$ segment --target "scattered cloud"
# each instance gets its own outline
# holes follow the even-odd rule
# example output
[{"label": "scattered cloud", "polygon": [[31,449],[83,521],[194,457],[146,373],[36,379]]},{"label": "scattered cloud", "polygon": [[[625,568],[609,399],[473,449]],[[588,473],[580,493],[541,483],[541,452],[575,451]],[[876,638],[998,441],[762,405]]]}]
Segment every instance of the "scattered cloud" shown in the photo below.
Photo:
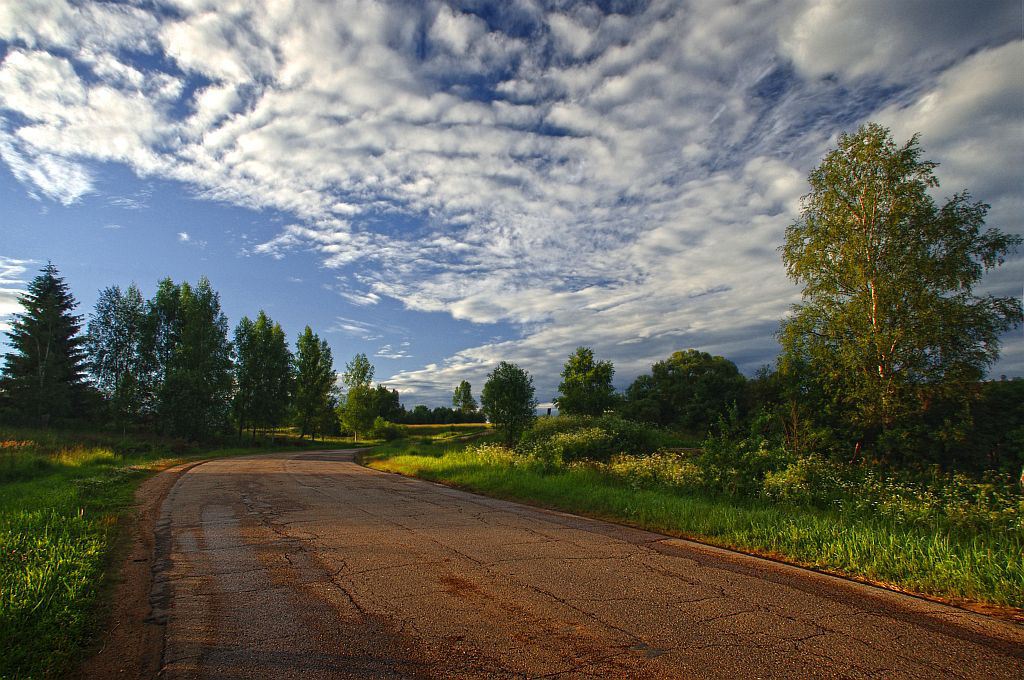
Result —
[{"label": "scattered cloud", "polygon": [[29,265],[34,263],[30,260],[18,259],[0,256],[0,333],[5,333],[11,330],[11,316],[22,310],[17,298],[24,292],[25,278]]},{"label": "scattered cloud", "polygon": [[404,348],[392,348],[392,344],[385,344],[376,351],[373,356],[378,358],[391,359],[395,360],[411,358],[412,355],[408,354]]},{"label": "scattered cloud", "polygon": [[[286,214],[284,227],[246,246],[246,254],[280,259],[313,252],[324,267],[349,277],[331,289],[368,316],[388,297],[415,311],[440,312],[472,324],[510,323],[511,336],[469,347],[387,381],[401,390],[440,401],[464,377],[478,386],[498,359],[514,360],[538,376],[539,397],[550,398],[563,359],[581,343],[614,362],[623,381],[675,350],[692,346],[729,356],[749,372],[778,351],[772,333],[798,292],[786,278],[776,250],[806,188],[805,177],[840,131],[880,119],[902,140],[919,130],[927,152],[941,162],[942,191],[967,188],[992,205],[991,222],[1006,231],[1021,233],[1020,169],[1022,157],[1020,3],[998,0],[978,6],[953,0],[706,3],[652,0],[612,11],[583,3],[501,3],[490,12],[469,12],[443,2],[396,4],[381,2],[211,4],[175,1],[170,12],[152,6],[31,1],[0,6],[0,39],[10,44],[0,66],[0,157],[33,196],[70,205],[99,190],[93,167],[98,162],[124,163],[140,176],[181,181],[200,197]],[[338,317],[331,331],[370,341],[409,335],[369,320]],[[992,286],[1020,285],[1019,257],[993,278]],[[108,198],[109,204],[128,209],[147,204],[145,196]],[[394,342],[379,349],[380,358],[408,357]]]}]

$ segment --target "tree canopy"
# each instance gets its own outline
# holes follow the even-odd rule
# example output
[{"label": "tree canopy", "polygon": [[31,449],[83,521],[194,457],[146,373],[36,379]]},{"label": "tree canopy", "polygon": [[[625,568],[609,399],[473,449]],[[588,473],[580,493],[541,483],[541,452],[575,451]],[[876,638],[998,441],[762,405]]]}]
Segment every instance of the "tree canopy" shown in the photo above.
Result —
[{"label": "tree canopy", "polygon": [[516,441],[525,428],[535,417],[536,404],[535,391],[532,377],[523,369],[514,364],[503,361],[490,373],[481,393],[481,407],[488,419],[498,428],[504,431],[506,442],[510,444]]},{"label": "tree canopy", "polygon": [[694,431],[706,431],[731,405],[741,403],[744,397],[745,379],[734,363],[723,357],[692,349],[676,352],[666,359],[652,365],[652,374],[639,376],[627,390],[623,411],[629,417],[663,426],[681,427]]},{"label": "tree canopy", "polygon": [[0,385],[10,400],[10,407],[21,419],[34,424],[48,424],[53,420],[80,415],[85,392],[84,376],[86,368],[85,337],[79,334],[82,318],[73,314],[77,302],[55,266],[48,263],[30,283],[25,293],[17,298],[25,311],[15,315],[7,339],[13,351],[5,353],[5,365]]},{"label": "tree canopy", "polygon": [[322,340],[307,325],[296,341],[295,368],[295,384],[293,401],[296,423],[299,427],[301,437],[310,434],[314,437],[318,434],[330,429],[329,425],[335,417],[333,410],[336,400],[335,396],[337,375],[333,367],[332,351],[326,341]]},{"label": "tree canopy", "polygon": [[593,352],[590,348],[579,347],[569,357],[561,373],[562,380],[558,387],[560,395],[553,400],[560,412],[569,415],[582,415],[599,416],[616,403],[616,394],[612,382],[614,367],[610,361],[595,361]]},{"label": "tree canopy", "polygon": [[461,413],[466,415],[475,413],[478,407],[475,399],[473,398],[471,385],[467,380],[462,380],[454,390],[452,403],[454,408]]},{"label": "tree canopy", "polygon": [[294,377],[291,352],[288,348],[284,331],[279,324],[273,322],[261,309],[254,322],[244,316],[236,328],[234,346],[236,358],[234,365],[236,388],[234,403],[240,433],[247,420],[252,427],[254,437],[257,428],[272,428],[283,422],[286,416]]},{"label": "tree canopy", "polygon": [[938,187],[934,162],[923,160],[917,136],[898,146],[886,127],[872,123],[839,138],[838,144],[809,175],[810,191],[803,199],[801,217],[787,228],[782,254],[788,275],[803,286],[802,301],[784,323],[780,334],[785,356],[806,364],[819,376],[848,421],[868,441],[924,408],[938,395],[979,379],[998,356],[1000,334],[1021,322],[1021,303],[1014,298],[974,294],[974,288],[985,272],[999,265],[1022,240],[992,228],[983,230],[988,207],[961,191],[937,206],[929,191]]}]

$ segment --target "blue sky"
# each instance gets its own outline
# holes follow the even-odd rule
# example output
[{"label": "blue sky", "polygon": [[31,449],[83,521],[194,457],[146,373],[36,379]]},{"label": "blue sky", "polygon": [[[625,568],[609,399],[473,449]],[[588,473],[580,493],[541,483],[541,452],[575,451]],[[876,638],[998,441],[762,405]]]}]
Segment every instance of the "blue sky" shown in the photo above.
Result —
[{"label": "blue sky", "polygon": [[[232,323],[263,308],[294,337],[307,323],[331,343],[339,370],[358,351],[371,356],[379,381],[398,388],[406,405],[448,403],[453,385],[467,378],[477,391],[498,360],[514,361],[533,373],[542,403],[555,395],[561,363],[578,344],[615,363],[620,388],[673,351],[692,347],[727,356],[748,374],[776,356],[774,329],[799,292],[786,278],[776,248],[797,212],[808,174],[841,133],[871,119],[889,125],[900,142],[918,131],[927,157],[939,163],[940,198],[965,188],[992,206],[988,224],[1020,235],[1024,210],[1024,44],[1020,1],[785,2],[236,2],[185,0],[92,3],[33,0],[0,4],[0,330],[17,307],[13,296],[47,259],[59,266],[88,314],[101,287],[137,282],[148,295],[159,278],[210,278]],[[1017,255],[985,281],[987,291],[1019,295],[1024,281],[1024,257]],[[1024,334],[1008,334],[995,374],[1024,375]]]}]

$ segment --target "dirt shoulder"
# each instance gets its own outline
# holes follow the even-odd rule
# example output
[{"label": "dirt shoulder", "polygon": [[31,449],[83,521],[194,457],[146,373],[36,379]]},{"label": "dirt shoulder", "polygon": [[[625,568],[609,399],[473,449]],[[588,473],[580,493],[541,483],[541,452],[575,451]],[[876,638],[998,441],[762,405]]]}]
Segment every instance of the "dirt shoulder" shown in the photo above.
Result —
[{"label": "dirt shoulder", "polygon": [[156,558],[156,523],[159,519],[163,500],[182,474],[206,461],[195,461],[174,466],[162,471],[140,484],[135,493],[135,508],[128,542],[114,562],[116,568],[112,590],[107,595],[111,603],[105,613],[101,646],[83,662],[74,676],[83,680],[102,680],[110,678],[153,678],[159,672],[163,643],[163,623],[151,619],[152,609],[151,598],[154,562]]}]

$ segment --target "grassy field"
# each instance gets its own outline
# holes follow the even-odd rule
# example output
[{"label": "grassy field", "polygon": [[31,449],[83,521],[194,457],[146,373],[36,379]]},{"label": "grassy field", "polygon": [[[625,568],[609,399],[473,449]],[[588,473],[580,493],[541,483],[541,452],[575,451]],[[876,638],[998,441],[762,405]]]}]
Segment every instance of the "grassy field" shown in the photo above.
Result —
[{"label": "grassy field", "polygon": [[363,456],[364,462],[374,468],[447,483],[488,495],[524,501],[548,507],[613,520],[672,535],[691,538],[874,582],[902,590],[958,601],[970,601],[1024,608],[1024,531],[1019,514],[1010,522],[948,522],[934,517],[926,521],[908,521],[896,515],[863,510],[828,510],[793,506],[761,499],[740,499],[685,492],[641,478],[632,466],[574,464],[555,471],[541,469],[523,457],[494,446],[405,441],[388,444]]},{"label": "grassy field", "polygon": [[144,478],[171,465],[195,459],[253,453],[272,449],[239,448],[203,449],[185,446],[182,442],[128,438],[92,433],[49,433],[27,430],[0,429],[0,678],[60,677],[81,651],[95,625],[98,600],[110,574],[111,558],[129,520],[134,489]]}]

